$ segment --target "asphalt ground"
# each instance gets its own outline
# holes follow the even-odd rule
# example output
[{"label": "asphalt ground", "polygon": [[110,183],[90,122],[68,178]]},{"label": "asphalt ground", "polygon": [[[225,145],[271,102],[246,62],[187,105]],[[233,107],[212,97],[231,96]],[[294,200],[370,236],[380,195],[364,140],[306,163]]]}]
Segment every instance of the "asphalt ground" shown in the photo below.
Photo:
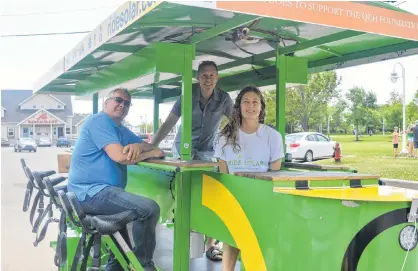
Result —
[{"label": "asphalt ground", "polygon": [[[33,244],[36,237],[32,231],[32,227],[29,220],[30,209],[26,212],[22,211],[24,195],[26,190],[27,179],[21,166],[20,159],[24,158],[29,168],[34,171],[45,170],[57,170],[57,153],[64,152],[65,148],[49,147],[38,147],[37,153],[31,152],[14,152],[13,147],[2,147],[1,150],[1,271],[8,271],[37,270],[47,271],[58,270],[53,261],[54,255],[54,249],[50,248],[50,241],[56,240],[56,236],[58,231],[58,223],[50,223],[47,234],[44,240],[36,247]],[[58,217],[60,213],[54,209],[54,216]],[[35,189],[31,201],[31,208],[36,191]]]}]

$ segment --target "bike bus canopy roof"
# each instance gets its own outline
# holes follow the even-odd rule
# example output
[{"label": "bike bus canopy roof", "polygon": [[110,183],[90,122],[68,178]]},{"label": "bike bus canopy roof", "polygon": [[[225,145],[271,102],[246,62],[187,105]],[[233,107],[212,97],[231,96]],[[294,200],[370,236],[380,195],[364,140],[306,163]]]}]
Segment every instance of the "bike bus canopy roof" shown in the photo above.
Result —
[{"label": "bike bus canopy roof", "polygon": [[[307,74],[365,64],[418,53],[418,17],[400,9],[387,4],[376,2],[296,2],[286,1],[222,2],[208,1],[200,2],[145,1],[125,3],[90,33],[72,50],[61,59],[35,85],[35,92],[63,92],[78,96],[90,96],[97,92],[103,97],[110,89],[117,86],[129,88],[134,98],[153,98],[157,92],[161,94],[159,102],[171,101],[181,94],[182,78],[179,71],[168,67],[175,61],[180,66],[184,64],[184,47],[177,45],[190,45],[191,49],[186,54],[192,54],[194,76],[200,61],[211,60],[218,64],[220,76],[219,87],[226,91],[237,90],[250,83],[262,87],[276,84],[276,56],[289,56],[302,61],[290,62],[286,65],[300,66],[306,65],[306,71],[300,70],[300,75],[294,75],[293,83],[303,83]],[[287,83],[292,82],[292,73],[288,73]]]}]

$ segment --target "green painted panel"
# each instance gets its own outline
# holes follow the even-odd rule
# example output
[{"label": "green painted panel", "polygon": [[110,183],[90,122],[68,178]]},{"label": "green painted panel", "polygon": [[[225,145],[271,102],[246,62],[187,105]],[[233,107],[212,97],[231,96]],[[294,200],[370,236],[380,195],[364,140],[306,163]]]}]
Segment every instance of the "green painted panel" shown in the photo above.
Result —
[{"label": "green painted panel", "polygon": [[153,199],[159,204],[162,221],[171,220],[173,217],[174,202],[173,198],[174,194],[174,181],[175,173],[167,171],[152,169],[134,165],[136,166],[128,166],[128,181],[126,191],[144,196]]},{"label": "green painted panel", "polygon": [[[358,207],[349,207],[342,204],[341,200],[314,198],[276,193],[272,191],[272,182],[215,173],[209,175],[215,178],[233,194],[240,204],[249,220],[257,238],[268,270],[346,270],[371,271],[399,269],[407,253],[401,249],[398,243],[400,229],[407,224],[403,215],[410,203],[402,202],[357,202]],[[233,245],[236,244],[223,221],[213,211],[202,205],[202,182],[193,177],[192,186],[191,227],[195,230]],[[408,261],[404,270],[415,271],[418,259],[417,251],[410,251]],[[350,243],[354,244],[351,256],[346,258],[346,264],[343,268],[343,260]],[[391,227],[381,233],[377,234],[387,224],[400,220],[400,226]],[[364,234],[364,238],[354,241],[355,236],[360,232]],[[215,199],[222,203],[222,198],[214,194]],[[359,262],[358,269],[355,268],[356,257]],[[362,253],[362,245],[366,247]]]},{"label": "green painted panel", "polygon": [[308,59],[304,58],[294,57],[284,57],[280,57],[285,59],[286,67],[287,71],[286,72],[286,83],[292,83],[307,84],[308,72]]},{"label": "green painted panel", "polygon": [[[401,224],[403,225],[394,226],[372,240],[368,247],[360,259],[358,270],[401,270],[406,254],[404,250],[400,246],[398,237],[401,231],[407,224]],[[403,270],[418,270],[418,250],[416,247],[414,250],[410,251]],[[384,256],[385,248],[392,248],[390,253],[385,256],[393,260],[383,260]],[[376,257],[376,252],[381,251],[380,257]],[[408,225],[413,225],[412,223]]]},{"label": "green painted panel", "polygon": [[195,49],[194,45],[173,43],[156,43],[155,46],[157,51],[156,60],[157,71],[162,72],[172,73],[183,74],[184,71],[186,67],[190,67],[186,63],[186,56],[192,60],[194,59],[195,55]]}]

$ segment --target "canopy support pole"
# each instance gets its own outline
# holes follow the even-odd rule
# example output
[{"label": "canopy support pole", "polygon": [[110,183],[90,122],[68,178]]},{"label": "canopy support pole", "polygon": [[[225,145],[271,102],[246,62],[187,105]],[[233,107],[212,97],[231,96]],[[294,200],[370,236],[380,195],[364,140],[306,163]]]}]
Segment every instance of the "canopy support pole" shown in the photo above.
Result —
[{"label": "canopy support pole", "polygon": [[180,153],[182,160],[191,160],[192,158],[191,154],[192,146],[191,134],[192,132],[192,60],[191,55],[185,54],[184,72],[182,76],[182,90],[181,97],[182,101],[181,114],[182,118],[181,123],[181,140]]},{"label": "canopy support pole", "polygon": [[157,131],[159,127],[159,106],[161,99],[161,90],[154,85],[154,97],[153,112],[154,110],[153,119],[153,133],[155,134]]},{"label": "canopy support pole", "polygon": [[97,92],[93,94],[93,114],[97,114],[98,112],[98,92]]},{"label": "canopy support pole", "polygon": [[[192,138],[192,80],[193,74],[192,67],[192,63],[195,57],[195,46],[191,44],[165,43],[156,43],[156,72],[162,72],[175,73],[182,76],[181,103],[181,129],[180,154],[182,160],[191,160]],[[190,221],[191,199],[191,174],[186,172],[175,174],[175,212],[174,217],[175,221],[174,234],[174,255],[173,270],[184,271],[189,270],[190,240]],[[153,110],[157,111],[156,106]],[[160,100],[164,97],[160,96]]]},{"label": "canopy support pole", "polygon": [[[276,81],[277,79],[276,86],[276,126],[277,132],[278,130],[284,139],[285,134],[286,120],[285,111],[286,77],[286,68],[285,57],[280,55],[280,49],[277,43],[276,52]],[[285,149],[285,144],[284,147]]]}]

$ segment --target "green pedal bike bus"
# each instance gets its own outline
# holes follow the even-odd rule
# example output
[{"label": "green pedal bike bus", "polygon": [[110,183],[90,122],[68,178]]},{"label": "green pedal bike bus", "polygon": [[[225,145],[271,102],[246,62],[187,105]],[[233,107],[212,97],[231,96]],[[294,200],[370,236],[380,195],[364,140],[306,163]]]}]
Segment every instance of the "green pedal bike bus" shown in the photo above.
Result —
[{"label": "green pedal bike bus", "polygon": [[[276,128],[285,137],[285,90],[289,87],[307,83],[308,74],[371,63],[418,54],[418,17],[396,7],[381,2],[330,2],[256,1],[252,2],[214,1],[188,2],[162,1],[125,2],[64,56],[36,83],[35,90],[39,93],[67,93],[93,101],[93,113],[97,113],[100,98],[116,87],[128,87],[133,99],[153,99],[154,132],[159,126],[159,105],[182,98],[181,139],[181,160],[166,159],[145,161],[129,168],[127,190],[154,199],[161,208],[160,227],[164,228],[164,239],[159,238],[155,258],[159,270],[220,270],[220,264],[205,263],[204,257],[191,257],[190,240],[196,232],[238,247],[241,252],[237,269],[250,271],[311,270],[335,270],[350,271],[395,270],[418,271],[418,252],[417,243],[418,183],[405,180],[389,180],[377,175],[364,174],[351,168],[284,162],[281,170],[261,173],[220,174],[217,163],[191,160],[192,92],[199,61],[212,60],[218,64],[220,79],[217,85],[226,92],[237,91],[248,85],[276,90]],[[118,217],[90,217],[79,210],[76,201],[44,179],[45,188],[61,212],[60,235],[51,245],[58,252],[55,261],[60,270],[102,270],[111,250],[126,270],[143,270],[119,232],[122,224],[133,220],[129,212]]]}]

